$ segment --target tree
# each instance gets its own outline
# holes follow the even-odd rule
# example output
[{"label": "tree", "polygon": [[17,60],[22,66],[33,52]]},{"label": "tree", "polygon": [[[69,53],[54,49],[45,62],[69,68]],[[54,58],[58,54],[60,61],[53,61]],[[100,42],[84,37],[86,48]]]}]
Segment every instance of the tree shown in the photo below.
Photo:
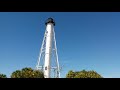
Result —
[{"label": "tree", "polygon": [[8,77],[4,74],[0,74],[0,78],[6,78]]},{"label": "tree", "polygon": [[11,76],[11,78],[21,78],[22,76],[22,74],[20,70],[17,70],[13,72]]},{"label": "tree", "polygon": [[42,71],[36,70],[33,72],[33,78],[44,78],[44,75]]},{"label": "tree", "polygon": [[104,78],[102,76],[95,71],[91,70],[93,71],[85,71],[87,70],[77,71],[73,72],[71,69],[68,73],[67,75],[66,73],[66,78]]},{"label": "tree", "polygon": [[22,70],[17,70],[12,73],[11,78],[44,78],[43,72],[38,70],[34,70],[31,68],[26,68],[28,67],[21,69]]},{"label": "tree", "polygon": [[76,73],[71,70],[70,70],[66,76],[68,78],[74,78],[76,75]]}]

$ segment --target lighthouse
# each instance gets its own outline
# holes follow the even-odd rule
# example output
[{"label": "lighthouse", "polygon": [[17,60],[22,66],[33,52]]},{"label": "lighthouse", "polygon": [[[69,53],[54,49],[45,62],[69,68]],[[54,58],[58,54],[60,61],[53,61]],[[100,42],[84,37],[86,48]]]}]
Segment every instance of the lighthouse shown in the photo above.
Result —
[{"label": "lighthouse", "polygon": [[[46,28],[45,33],[43,39],[43,41],[41,47],[39,57],[38,56],[38,61],[36,67],[37,70],[42,70],[44,74],[45,79],[46,78],[60,78],[60,71],[58,59],[57,49],[55,35],[54,29],[55,23],[56,22],[52,19],[54,18],[48,18],[45,23]],[[55,61],[53,65],[51,64],[53,63],[51,63],[53,59],[52,56],[54,56],[54,61]],[[55,76],[53,77],[52,75],[53,75]],[[54,72],[51,71],[53,70]],[[51,73],[55,73],[53,74]],[[55,55],[52,55],[53,54]]]}]

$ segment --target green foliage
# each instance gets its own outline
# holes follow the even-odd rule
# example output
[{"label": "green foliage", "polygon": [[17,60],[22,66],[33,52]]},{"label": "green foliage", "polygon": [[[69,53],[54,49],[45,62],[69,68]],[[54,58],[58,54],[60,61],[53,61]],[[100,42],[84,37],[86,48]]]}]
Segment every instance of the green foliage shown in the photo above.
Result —
[{"label": "green foliage", "polygon": [[0,74],[0,78],[6,78],[8,77],[4,74]]},{"label": "green foliage", "polygon": [[74,78],[76,74],[75,75],[75,71],[74,73],[71,69],[66,76],[68,78]]},{"label": "green foliage", "polygon": [[102,76],[95,71],[91,70],[93,71],[88,71],[84,70],[77,72],[73,72],[71,69],[66,76],[66,78],[104,78]]},{"label": "green foliage", "polygon": [[36,70],[31,69],[33,68],[26,68],[28,67],[24,68],[21,70],[17,70],[12,73],[11,78],[44,78],[43,72]]},{"label": "green foliage", "polygon": [[20,70],[16,70],[16,71],[12,73],[11,78],[21,78],[22,76],[22,74]]},{"label": "green foliage", "polygon": [[42,71],[36,70],[35,70],[33,74],[33,78],[44,78],[44,75]]}]

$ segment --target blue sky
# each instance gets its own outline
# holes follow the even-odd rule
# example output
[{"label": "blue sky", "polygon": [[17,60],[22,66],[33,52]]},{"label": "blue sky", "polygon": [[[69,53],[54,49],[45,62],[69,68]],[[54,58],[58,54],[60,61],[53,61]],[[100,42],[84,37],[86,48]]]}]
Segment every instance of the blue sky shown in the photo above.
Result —
[{"label": "blue sky", "polygon": [[3,73],[10,77],[11,73],[16,70],[21,69],[25,67],[30,67],[35,68],[37,61],[38,56],[42,41],[45,30],[45,22],[47,18],[52,17],[53,17],[56,23],[55,30],[57,44],[59,60],[61,67],[62,65],[61,76],[63,79],[69,70],[78,71],[85,69],[86,70],[94,70],[106,78],[113,77],[113,78],[120,77],[120,12],[0,12],[0,73]]}]

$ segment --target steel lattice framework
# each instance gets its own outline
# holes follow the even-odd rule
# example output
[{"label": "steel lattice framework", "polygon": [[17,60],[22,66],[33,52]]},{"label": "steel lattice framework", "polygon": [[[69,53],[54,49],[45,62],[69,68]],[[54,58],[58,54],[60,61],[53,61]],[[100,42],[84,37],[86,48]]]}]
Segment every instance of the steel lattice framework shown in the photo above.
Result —
[{"label": "steel lattice framework", "polygon": [[60,70],[58,58],[57,49],[55,35],[54,29],[55,23],[53,19],[52,18],[48,18],[45,24],[46,24],[46,28],[42,43],[40,50],[40,51],[36,67],[37,70],[42,70],[44,74],[44,77],[47,78],[60,78]]}]

